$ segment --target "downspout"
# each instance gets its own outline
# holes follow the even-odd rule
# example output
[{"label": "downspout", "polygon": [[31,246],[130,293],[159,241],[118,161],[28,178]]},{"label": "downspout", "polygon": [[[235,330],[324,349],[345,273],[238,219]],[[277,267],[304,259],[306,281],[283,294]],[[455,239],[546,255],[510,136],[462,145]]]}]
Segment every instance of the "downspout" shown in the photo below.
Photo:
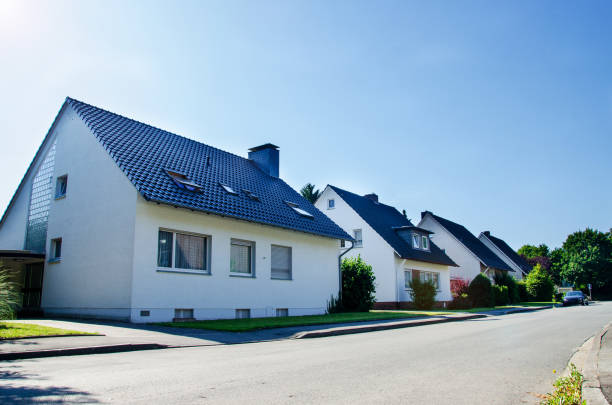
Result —
[{"label": "downspout", "polygon": [[341,303],[342,297],[342,271],[341,267],[342,263],[342,256],[343,256],[347,253],[354,248],[354,242],[352,241],[348,241],[351,242],[351,247],[349,248],[339,255],[338,260],[338,271],[339,289],[338,298]]}]

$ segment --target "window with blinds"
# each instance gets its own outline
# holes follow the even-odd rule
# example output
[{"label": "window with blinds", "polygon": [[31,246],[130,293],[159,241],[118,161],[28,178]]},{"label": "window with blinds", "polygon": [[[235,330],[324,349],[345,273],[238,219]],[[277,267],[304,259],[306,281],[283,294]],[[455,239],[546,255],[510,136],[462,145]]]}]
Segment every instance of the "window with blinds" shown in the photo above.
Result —
[{"label": "window with blinds", "polygon": [[197,271],[208,272],[208,237],[165,230],[159,230],[158,239],[158,254],[157,263],[158,267],[181,270],[193,270]]},{"label": "window with blinds", "polygon": [[254,242],[231,239],[230,264],[230,272],[245,275],[253,275],[253,254]]},{"label": "window with blinds", "polygon": [[292,252],[291,247],[272,245],[271,248],[271,279],[292,280]]}]

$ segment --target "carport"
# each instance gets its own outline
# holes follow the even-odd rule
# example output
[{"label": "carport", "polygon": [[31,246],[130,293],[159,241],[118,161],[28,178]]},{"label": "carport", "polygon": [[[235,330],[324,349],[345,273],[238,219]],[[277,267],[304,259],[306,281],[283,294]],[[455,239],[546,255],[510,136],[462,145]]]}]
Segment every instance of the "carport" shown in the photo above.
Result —
[{"label": "carport", "polygon": [[36,315],[41,314],[41,302],[45,254],[24,250],[0,250],[0,267],[5,269],[17,283],[21,286],[21,290],[23,299],[20,315]]}]

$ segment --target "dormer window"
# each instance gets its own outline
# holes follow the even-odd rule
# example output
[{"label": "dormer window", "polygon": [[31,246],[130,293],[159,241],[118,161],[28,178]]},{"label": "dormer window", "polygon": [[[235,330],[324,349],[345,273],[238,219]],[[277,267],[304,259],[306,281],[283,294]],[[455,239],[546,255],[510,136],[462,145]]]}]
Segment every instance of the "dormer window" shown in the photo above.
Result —
[{"label": "dormer window", "polygon": [[423,235],[418,233],[412,233],[413,248],[418,249],[425,250],[429,250],[429,238],[427,235]]},{"label": "dormer window", "polygon": [[298,214],[303,217],[310,219],[314,219],[314,216],[301,208],[295,203],[289,201],[285,201],[286,204],[290,207]]},{"label": "dormer window", "polygon": [[197,192],[201,191],[201,186],[190,179],[184,174],[174,171],[166,170],[167,173],[173,180],[178,187],[190,191]]}]

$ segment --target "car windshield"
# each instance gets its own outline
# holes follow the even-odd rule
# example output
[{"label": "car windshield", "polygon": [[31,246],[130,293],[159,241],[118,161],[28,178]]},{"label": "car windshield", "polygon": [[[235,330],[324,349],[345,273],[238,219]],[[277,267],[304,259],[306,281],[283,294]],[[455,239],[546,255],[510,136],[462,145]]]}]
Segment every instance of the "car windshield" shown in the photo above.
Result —
[{"label": "car windshield", "polygon": [[580,292],[569,292],[565,295],[569,297],[576,296],[580,296],[583,294]]}]

